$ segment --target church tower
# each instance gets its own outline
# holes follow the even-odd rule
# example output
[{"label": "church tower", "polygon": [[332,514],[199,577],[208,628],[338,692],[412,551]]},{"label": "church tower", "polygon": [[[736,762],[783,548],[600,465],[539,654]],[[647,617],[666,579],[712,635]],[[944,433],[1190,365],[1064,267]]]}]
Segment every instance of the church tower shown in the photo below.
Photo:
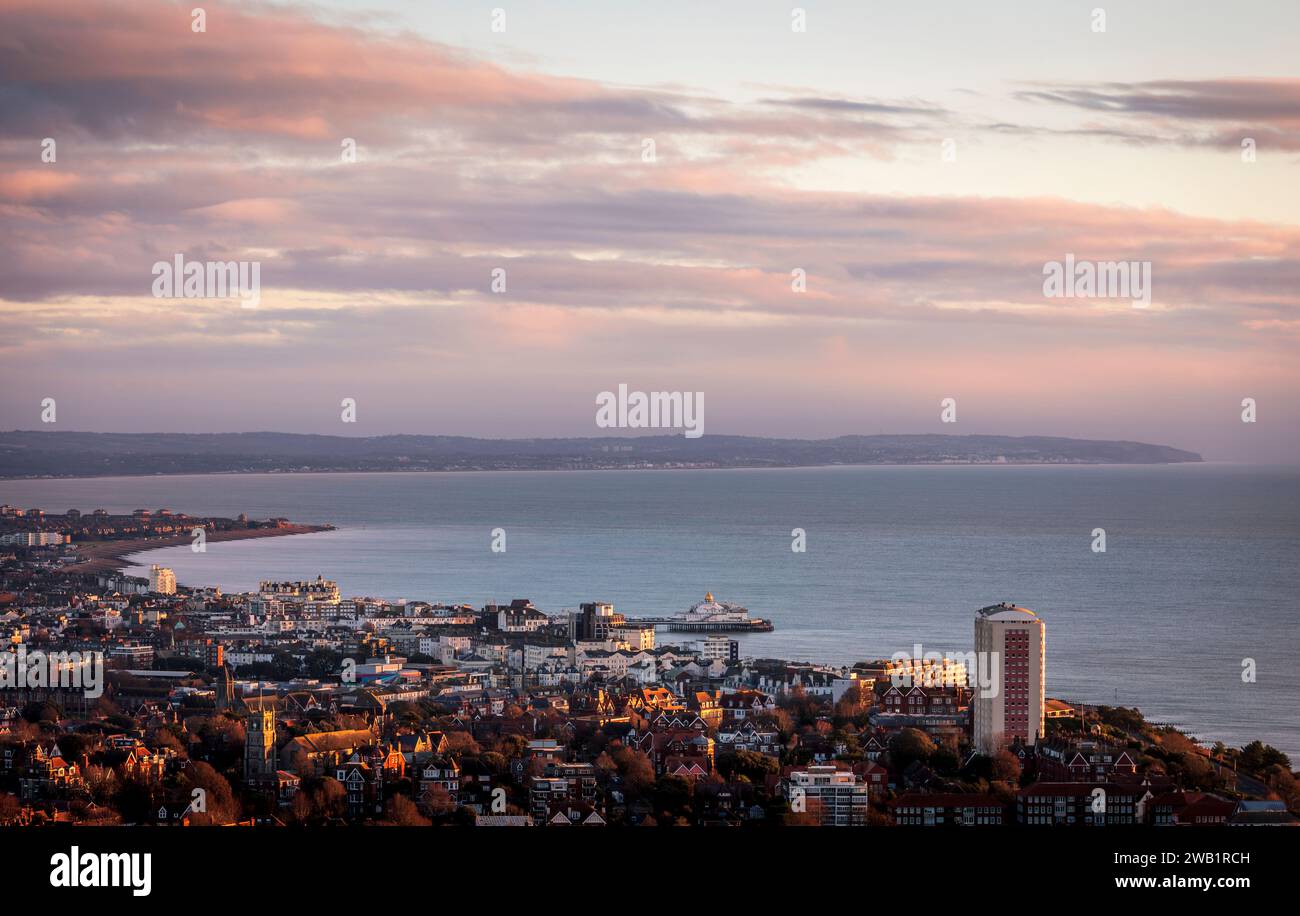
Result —
[{"label": "church tower", "polygon": [[252,787],[274,785],[278,768],[276,745],[276,727],[274,701],[259,697],[247,702],[248,714],[245,720],[246,732],[244,758],[244,776],[246,784]]},{"label": "church tower", "polygon": [[234,680],[231,674],[229,666],[223,664],[219,672],[214,686],[215,700],[215,705],[218,712],[226,712],[235,708],[234,695]]}]

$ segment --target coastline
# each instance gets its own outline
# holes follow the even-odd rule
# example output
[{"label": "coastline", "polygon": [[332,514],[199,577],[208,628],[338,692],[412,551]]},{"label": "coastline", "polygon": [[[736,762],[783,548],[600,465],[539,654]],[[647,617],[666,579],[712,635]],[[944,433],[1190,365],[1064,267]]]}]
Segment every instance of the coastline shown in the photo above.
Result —
[{"label": "coastline", "polygon": [[[1174,492],[1201,492],[1224,481],[1208,463],[1147,470],[1069,466],[1034,470],[1002,466],[1001,472],[919,466],[846,466],[685,475],[507,471],[296,474],[291,481],[267,474],[169,476],[170,484],[139,478],[102,482],[14,485],[4,495],[16,505],[93,507],[98,493],[111,494],[113,512],[134,505],[173,505],[229,517],[244,509],[253,517],[308,515],[298,522],[337,525],[332,537],[237,548],[215,546],[205,557],[183,549],[189,541],[159,538],[141,543],[82,541],[94,553],[115,554],[128,575],[145,576],[150,563],[175,567],[178,581],[196,587],[219,583],[224,591],[256,589],[259,579],[336,574],[347,594],[485,604],[508,590],[529,597],[546,610],[566,608],[594,596],[614,601],[621,612],[635,616],[684,607],[696,594],[676,601],[676,584],[648,574],[632,583],[621,581],[615,563],[623,555],[604,543],[640,549],[644,544],[675,544],[654,535],[680,507],[738,505],[731,497],[696,501],[732,480],[742,500],[755,493],[757,514],[742,506],[685,528],[705,550],[672,549],[673,562],[689,561],[687,580],[746,597],[762,616],[776,616],[776,633],[738,636],[747,654],[846,664],[873,653],[886,656],[901,644],[883,613],[852,607],[828,617],[796,607],[803,588],[822,587],[838,609],[855,588],[869,595],[871,581],[892,582],[903,571],[920,567],[907,558],[937,555],[959,576],[962,591],[1004,597],[1000,580],[1017,583],[1014,548],[1043,557],[1043,544],[1069,545],[1067,531],[1057,540],[1014,540],[1041,531],[1035,510],[1024,533],[987,531],[993,573],[964,562],[945,532],[894,526],[909,511],[906,504],[946,479],[953,493],[998,493],[1003,479],[1055,489],[1058,477],[1067,491],[1101,498],[1096,511],[1109,519],[1148,484],[1168,481]],[[1300,754],[1285,725],[1287,709],[1274,705],[1269,690],[1260,690],[1255,714],[1237,707],[1246,690],[1217,705],[1197,702],[1193,686],[1175,687],[1183,678],[1142,677],[1140,690],[1127,677],[1097,688],[1098,676],[1085,672],[1086,651],[1057,657],[1049,687],[1078,701],[1139,706],[1154,719],[1174,723],[1210,740],[1248,742],[1241,721],[1269,722],[1270,743]],[[1126,574],[1134,559],[1172,556],[1164,536],[1191,536],[1189,551],[1203,534],[1177,516],[1159,541],[1129,530],[1124,551],[1088,558],[1112,585],[1097,586],[1095,574],[1064,584],[1052,568],[1015,588],[1044,608],[1062,612],[1053,634],[1056,648],[1089,647],[1090,614],[1111,617],[1098,609],[1119,586],[1134,586],[1146,602],[1157,596],[1142,589],[1148,574]],[[556,532],[542,545],[550,552],[539,558],[511,527],[510,564],[485,565],[497,559],[485,550],[483,520],[490,517]],[[597,486],[582,508],[658,506],[644,532],[621,511],[612,516],[621,533],[612,538],[602,534],[611,520],[602,516],[600,532],[562,525],[575,514],[571,495]],[[1194,637],[1207,623],[1191,601],[1184,611],[1198,622],[1172,643],[1184,658],[1197,657],[1218,671],[1240,663],[1214,642]],[[921,627],[940,627],[920,592],[882,589],[874,604]],[[861,524],[852,512],[819,509],[860,491],[875,507],[872,524],[889,524],[890,537],[861,542],[848,537]],[[435,510],[450,533],[393,531],[389,523]],[[1286,511],[1279,511],[1258,546],[1281,545],[1263,556],[1286,555]],[[923,632],[924,641],[940,648],[965,646],[968,635],[942,627]],[[786,535],[797,522],[814,535],[808,556],[790,554]],[[1202,573],[1180,569],[1176,578],[1212,577],[1220,568],[1217,545],[1197,555],[1209,562]],[[1248,484],[1254,466],[1223,464],[1224,472]],[[539,505],[546,511],[509,515],[512,501]],[[1149,528],[1165,517],[1145,513],[1143,502],[1133,511]],[[756,560],[753,548],[769,546],[753,533],[772,535],[772,552]],[[719,585],[719,572],[734,569],[742,580]],[[908,483],[904,496],[887,498],[894,480]],[[1073,554],[1061,549],[1061,570],[1074,570]],[[1017,500],[1032,509],[1042,503],[1026,490]],[[564,500],[534,496],[562,485]],[[1248,561],[1252,551],[1221,562],[1228,568]],[[763,569],[783,560],[790,565],[768,576]],[[1213,537],[1232,519],[1215,517]],[[65,582],[95,567],[73,567]],[[767,489],[788,476],[796,486]],[[1145,624],[1123,638],[1140,639]],[[1275,646],[1258,648],[1266,656],[1278,654]],[[453,489],[430,489],[439,478]],[[1280,482],[1294,487],[1293,470]],[[874,572],[849,575],[855,567]],[[755,582],[767,591],[751,594]]]},{"label": "coastline", "polygon": [[[85,559],[62,568],[60,572],[71,575],[99,574],[105,572],[119,571],[133,564],[127,561],[127,557],[144,552],[171,547],[189,545],[193,538],[188,534],[163,538],[140,538],[87,542],[74,542],[74,546]],[[335,530],[333,525],[317,525],[292,524],[281,527],[209,532],[206,536],[207,542],[217,542],[245,540],[313,533]]]},{"label": "coastline", "polygon": [[[154,550],[189,545],[189,536],[153,539],[134,539],[105,542],[90,542],[86,553],[92,559],[63,569],[62,573],[91,574],[121,570],[126,567],[142,565],[138,555]],[[1077,709],[1091,710],[1094,715],[1101,708],[1134,709],[1153,730],[1175,733],[1198,745],[1207,757],[1213,743],[1221,741],[1232,747],[1233,738],[1188,722],[1151,720],[1146,711],[1149,707],[1145,699],[1124,703],[1108,703],[1095,699],[1081,699],[1079,694],[1065,690],[1056,692],[1055,698]],[[339,530],[337,526],[295,524],[279,528],[218,532],[209,536],[212,541],[235,541]],[[885,649],[876,649],[863,653],[859,661],[888,657]],[[832,665],[849,663],[821,662],[801,656],[794,656],[792,662],[806,661]],[[689,639],[690,633],[665,626],[664,631]],[[1255,738],[1276,747],[1277,738]],[[757,635],[758,631],[717,630],[712,632],[739,632]],[[783,657],[778,649],[760,657]],[[646,623],[644,618],[629,618],[629,623]],[[428,598],[423,600],[436,601],[440,599]],[[187,586],[193,589],[205,586]],[[1257,795],[1266,791],[1259,789]]]},{"label": "coastline", "polygon": [[0,475],[0,482],[65,481],[158,478],[339,475],[484,474],[528,474],[537,473],[560,474],[603,472],[642,472],[803,470],[877,468],[1154,468],[1217,466],[1296,469],[1300,464],[1253,464],[1228,460],[1204,460],[1197,461],[1135,462],[1112,462],[1090,461],[1066,462],[1034,461],[978,462],[937,461],[787,464],[719,464],[644,466],[543,467],[529,468],[519,467],[327,469],[264,469],[125,473],[119,472],[91,475]]}]

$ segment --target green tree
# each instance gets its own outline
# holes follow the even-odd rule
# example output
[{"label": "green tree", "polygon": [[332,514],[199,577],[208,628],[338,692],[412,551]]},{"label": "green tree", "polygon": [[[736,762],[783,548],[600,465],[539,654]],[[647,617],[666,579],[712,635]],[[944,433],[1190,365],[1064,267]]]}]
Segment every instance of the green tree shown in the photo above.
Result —
[{"label": "green tree", "polygon": [[1276,764],[1288,770],[1291,769],[1288,756],[1275,748],[1256,740],[1243,747],[1239,756],[1239,768],[1252,772],[1258,772]]}]

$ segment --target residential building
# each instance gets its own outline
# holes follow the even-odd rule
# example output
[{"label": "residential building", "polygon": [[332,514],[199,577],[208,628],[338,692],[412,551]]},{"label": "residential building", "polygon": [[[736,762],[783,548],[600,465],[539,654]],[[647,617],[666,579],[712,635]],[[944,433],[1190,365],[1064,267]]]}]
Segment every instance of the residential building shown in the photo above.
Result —
[{"label": "residential building", "polygon": [[791,771],[785,782],[784,794],[793,812],[813,815],[821,826],[865,826],[869,807],[869,785],[852,771],[839,769],[831,765],[814,765],[802,770]]},{"label": "residential building", "polygon": [[1225,825],[1237,808],[1237,802],[1208,793],[1175,791],[1161,794],[1149,800],[1146,807],[1150,823],[1155,826],[1202,826]]},{"label": "residential building", "polygon": [[1141,786],[1106,783],[1050,783],[1040,782],[1021,789],[1017,797],[1017,819],[1020,824],[1034,826],[1124,826],[1139,823],[1139,802],[1147,791]]},{"label": "residential building", "polygon": [[150,568],[149,581],[149,592],[167,595],[176,594],[176,578],[172,569],[153,564]]},{"label": "residential building", "polygon": [[1105,782],[1118,778],[1129,777],[1136,775],[1136,761],[1126,749],[1114,747],[1095,740],[1068,740],[1058,738],[1038,743],[1035,752],[1038,779],[1043,781]]},{"label": "residential building", "polygon": [[973,743],[980,753],[990,755],[1014,743],[1033,747],[1044,734],[1045,624],[1032,610],[1006,603],[978,609],[975,618],[975,654],[979,670],[974,685]]},{"label": "residential building", "polygon": [[1011,822],[1013,815],[1012,808],[990,795],[974,793],[908,793],[887,803],[896,824],[902,826],[971,826],[1002,825]]}]

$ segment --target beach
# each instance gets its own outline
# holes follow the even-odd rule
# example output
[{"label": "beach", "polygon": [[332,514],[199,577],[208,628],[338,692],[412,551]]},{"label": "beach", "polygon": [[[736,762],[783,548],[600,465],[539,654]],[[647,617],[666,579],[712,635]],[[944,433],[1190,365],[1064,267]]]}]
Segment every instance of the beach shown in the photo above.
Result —
[{"label": "beach", "polygon": [[[126,558],[142,552],[161,548],[190,545],[193,541],[190,534],[158,538],[138,538],[98,541],[77,542],[73,544],[83,559],[62,569],[65,574],[79,575],[118,571],[130,565]],[[290,524],[281,527],[211,531],[206,534],[207,542],[239,541],[319,532],[333,530],[333,526]]]}]

